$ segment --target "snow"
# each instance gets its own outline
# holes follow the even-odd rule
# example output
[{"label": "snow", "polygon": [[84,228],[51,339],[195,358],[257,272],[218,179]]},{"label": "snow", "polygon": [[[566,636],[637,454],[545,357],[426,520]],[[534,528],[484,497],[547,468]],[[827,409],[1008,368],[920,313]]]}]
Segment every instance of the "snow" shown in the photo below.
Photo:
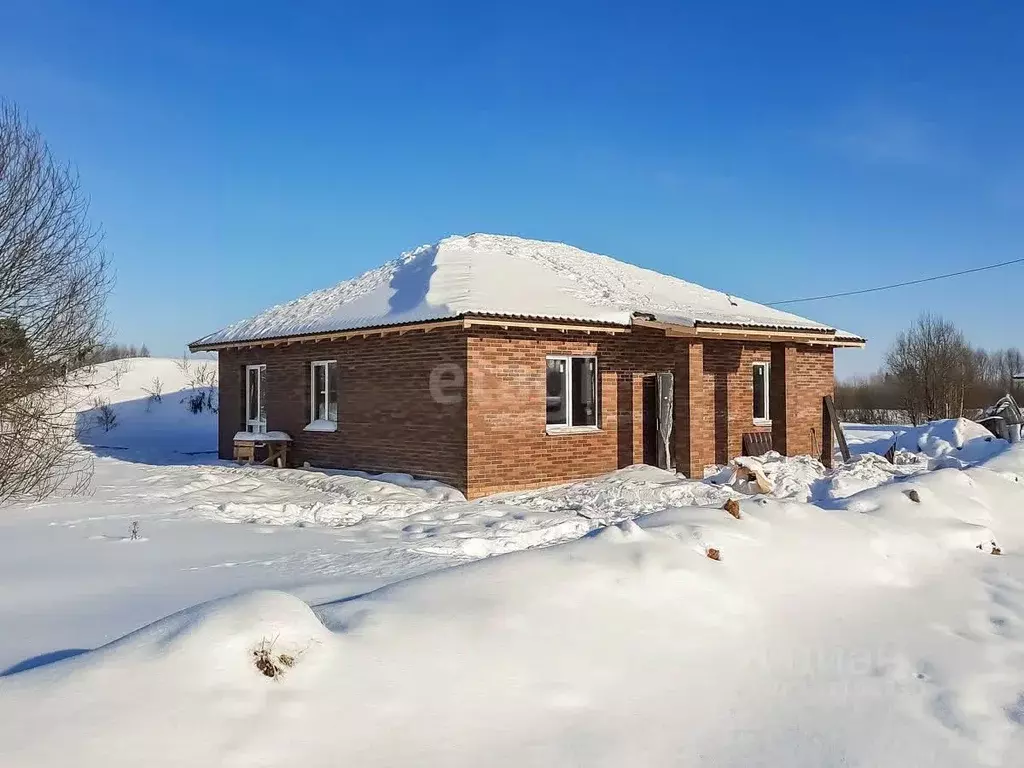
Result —
[{"label": "snow", "polygon": [[311,422],[306,426],[304,427],[304,431],[327,432],[333,432],[337,431],[337,422],[333,421],[323,420],[318,419]]},{"label": "snow", "polygon": [[996,454],[1005,448],[1006,442],[993,436],[986,428],[979,424],[962,418],[933,422],[905,431],[900,436],[896,447],[919,452],[931,458],[954,457],[962,461],[971,462],[982,460]]},{"label": "snow", "polygon": [[[568,245],[499,235],[451,236],[431,245],[424,245],[358,277],[270,309],[198,340],[196,345],[271,338],[452,318],[473,314],[550,318],[629,325],[634,312],[654,313],[662,321],[694,326],[695,322],[833,331],[823,324]],[[839,332],[840,338],[857,339],[854,334]]]},{"label": "snow", "polygon": [[723,468],[709,477],[708,481],[716,485],[731,487],[745,494],[759,494],[756,482],[746,479],[736,468],[741,467],[760,472],[769,485],[771,496],[826,505],[833,500],[846,498],[859,492],[901,479],[927,469],[927,463],[917,461],[898,464],[891,464],[881,456],[871,453],[855,455],[848,464],[839,464],[835,469],[826,469],[818,460],[808,456],[784,457],[774,451],[762,457],[738,457],[731,466]]},{"label": "snow", "polygon": [[287,433],[280,431],[271,431],[261,432],[255,431],[251,432],[245,431],[239,431],[234,434],[233,439],[235,441],[253,442],[266,441],[291,441],[291,437]]},{"label": "snow", "polygon": [[902,425],[872,425],[850,424],[844,426],[844,432],[852,452],[856,454],[868,453],[883,454],[895,443],[897,448],[897,463],[931,462],[931,467],[976,463],[989,458],[1005,450],[1007,442],[994,436],[983,426],[966,418],[940,420],[913,427]]},{"label": "snow", "polygon": [[[242,467],[179,451],[177,444],[214,446],[208,413],[194,415],[168,394],[148,411],[132,405],[155,369],[163,371],[167,391],[190,392],[171,361],[139,360],[121,381],[92,388],[121,411],[104,441],[124,450],[95,447],[96,471],[91,495],[8,506],[0,516],[0,590],[0,685],[0,764],[13,766],[228,765],[240,766],[419,765],[471,766],[640,765],[956,767],[1018,765],[1024,739],[1024,448],[986,441],[969,423],[940,422],[916,429],[858,426],[849,430],[856,460],[829,470],[807,457],[757,459],[772,493],[753,494],[725,467],[703,483],[649,467],[632,467],[586,482],[471,501],[441,483],[394,475]],[[908,437],[893,466],[864,446],[889,446],[894,431]],[[273,680],[256,668],[259,653],[281,671]],[[721,508],[728,498],[739,502],[738,519]]]},{"label": "snow", "polygon": [[[216,361],[197,359],[190,361],[190,375],[181,369],[181,361],[163,358],[137,358],[99,364],[91,374],[91,380],[80,387],[74,398],[78,403],[77,427],[80,441],[98,453],[140,458],[157,463],[164,463],[177,457],[215,454],[217,438],[217,414],[209,409],[197,414],[190,414],[182,401],[194,392],[207,391],[204,387],[194,388],[189,384],[196,370],[207,368],[215,383],[217,370]],[[97,400],[110,405],[115,414],[116,426],[106,431],[98,422]],[[155,380],[162,391],[158,402],[151,394],[157,387]]]}]

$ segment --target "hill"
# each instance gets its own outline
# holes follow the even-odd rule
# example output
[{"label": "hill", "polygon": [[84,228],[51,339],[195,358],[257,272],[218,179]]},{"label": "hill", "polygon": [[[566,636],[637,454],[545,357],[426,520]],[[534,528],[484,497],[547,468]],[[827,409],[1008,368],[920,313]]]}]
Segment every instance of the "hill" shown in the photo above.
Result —
[{"label": "hill", "polygon": [[217,361],[197,359],[183,360],[144,357],[119,360],[96,365],[78,389],[75,398],[78,403],[77,428],[80,442],[96,453],[163,463],[176,454],[199,456],[215,454],[217,437]]}]

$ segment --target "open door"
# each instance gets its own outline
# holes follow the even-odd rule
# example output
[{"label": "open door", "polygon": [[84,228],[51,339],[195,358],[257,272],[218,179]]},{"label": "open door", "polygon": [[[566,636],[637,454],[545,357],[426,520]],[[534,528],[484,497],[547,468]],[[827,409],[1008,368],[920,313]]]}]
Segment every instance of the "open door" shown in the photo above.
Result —
[{"label": "open door", "polygon": [[673,469],[674,463],[671,448],[673,425],[673,373],[660,373],[643,377],[643,404],[642,425],[643,459],[644,463],[666,469]]},{"label": "open door", "polygon": [[674,420],[674,378],[671,372],[657,374],[658,421],[657,426],[658,438],[657,467],[668,470],[674,469],[675,463],[675,458],[672,453],[672,440]]}]

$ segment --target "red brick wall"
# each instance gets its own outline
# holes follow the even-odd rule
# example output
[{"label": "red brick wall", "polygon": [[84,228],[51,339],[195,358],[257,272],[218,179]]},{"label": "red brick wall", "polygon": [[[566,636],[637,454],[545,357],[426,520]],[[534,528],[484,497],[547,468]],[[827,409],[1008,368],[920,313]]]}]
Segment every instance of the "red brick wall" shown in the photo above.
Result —
[{"label": "red brick wall", "polygon": [[[742,433],[768,430],[789,441],[796,453],[812,451],[811,429],[821,431],[821,396],[832,391],[832,350],[792,346],[790,365],[773,369],[770,394],[773,424],[756,426],[753,420],[753,362],[773,362],[773,345],[767,342],[706,341],[666,337],[659,332],[636,329],[632,334],[614,335],[472,328],[468,343],[468,485],[472,496],[519,488],[541,486],[599,474],[642,461],[642,378],[647,375],[669,370],[675,374],[675,457],[678,469],[692,476],[702,476],[705,465],[725,462],[742,452]],[[598,355],[600,390],[599,431],[548,435],[545,420],[545,357],[552,354]],[[788,417],[784,408],[776,413],[777,401],[788,402]]]},{"label": "red brick wall", "polygon": [[[770,428],[776,448],[789,453],[818,453],[821,437],[821,396],[833,393],[832,349],[764,342],[699,341],[641,328],[619,335],[475,326],[467,331],[453,329],[221,352],[221,359],[220,456],[231,456],[231,437],[242,425],[242,380],[244,364],[267,363],[268,428],[284,430],[294,437],[295,462],[376,471],[399,471],[444,480],[473,496],[569,481],[606,472],[643,461],[642,400],[644,376],[670,370],[675,376],[675,427],[674,456],[678,470],[699,478],[706,465],[725,462],[742,452],[742,433]],[[547,434],[545,412],[545,373],[547,354],[598,355],[600,429],[583,433]],[[309,414],[309,362],[327,359],[339,360],[339,430],[335,433],[303,433]],[[753,425],[752,362],[771,362],[771,427]],[[430,376],[444,365],[466,372],[465,385],[445,389],[457,402],[439,403],[431,393]]]},{"label": "red brick wall", "polygon": [[[829,461],[831,456],[831,429],[823,425],[822,398],[834,395],[834,358],[833,349],[794,344],[774,344],[772,352],[772,402],[773,418],[777,407],[781,416],[774,428],[773,442],[781,452],[791,455],[809,454],[817,457],[823,454]],[[823,434],[827,444],[822,445]]]},{"label": "red brick wall", "polygon": [[[686,343],[640,328],[629,334],[617,335],[518,329],[472,328],[468,344],[468,475],[471,496],[521,488],[542,486],[595,475],[643,461],[642,400],[643,376],[673,370],[686,358]],[[599,404],[598,431],[547,434],[545,398],[546,355],[598,355]]]},{"label": "red brick wall", "polygon": [[[466,410],[463,384],[453,384],[465,369],[466,337],[461,329],[439,329],[425,333],[417,330],[401,336],[394,334],[261,348],[257,347],[220,352],[220,457],[231,458],[233,433],[243,428],[243,378],[245,364],[267,364],[267,429],[285,431],[292,437],[295,463],[309,462],[315,466],[351,468],[369,471],[397,471],[439,479],[462,489],[466,483]],[[319,360],[337,360],[339,385],[339,423],[337,432],[303,432],[310,416],[310,362]],[[431,393],[431,373],[438,371],[450,375],[443,393],[456,402],[438,402]]]},{"label": "red brick wall", "polygon": [[742,433],[760,431],[770,431],[771,427],[755,425],[753,419],[753,362],[771,362],[771,345],[766,342],[704,341],[703,346],[703,362],[705,398],[709,396],[713,404],[714,435],[712,453],[712,463],[723,464],[742,453]]}]

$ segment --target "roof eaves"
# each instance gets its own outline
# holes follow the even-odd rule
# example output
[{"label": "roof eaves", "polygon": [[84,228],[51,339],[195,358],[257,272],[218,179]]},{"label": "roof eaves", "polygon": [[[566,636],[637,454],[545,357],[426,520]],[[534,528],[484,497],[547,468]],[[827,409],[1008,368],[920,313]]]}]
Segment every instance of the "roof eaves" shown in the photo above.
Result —
[{"label": "roof eaves", "polygon": [[476,317],[485,318],[503,318],[527,321],[546,321],[572,323],[612,327],[628,327],[628,324],[604,320],[596,320],[579,316],[565,315],[535,315],[529,314],[475,311],[463,313],[462,317],[469,319]]},{"label": "roof eaves", "polygon": [[188,348],[193,352],[228,346],[245,346],[286,341],[294,341],[298,342],[320,338],[334,334],[358,334],[364,332],[370,332],[380,329],[390,329],[434,324],[451,321],[461,321],[465,315],[446,315],[438,317],[412,321],[337,328],[294,334],[288,334],[260,337],[217,339],[219,332],[201,338],[188,344]]},{"label": "roof eaves", "polygon": [[188,346],[191,352],[214,350],[218,348],[305,341],[319,339],[333,335],[351,334],[356,335],[381,330],[470,320],[474,318],[503,319],[530,322],[554,322],[572,325],[577,324],[595,327],[618,328],[628,328],[628,324],[569,316],[547,315],[530,315],[510,313],[468,312],[455,315],[447,315],[415,321],[344,327],[298,334],[290,334],[261,337],[217,339],[218,333],[212,334],[192,342]]},{"label": "roof eaves", "polygon": [[694,327],[718,327],[744,329],[758,329],[803,331],[817,333],[834,334],[837,329],[818,324],[809,324],[805,325],[792,323],[777,323],[750,321],[713,321],[697,319]]}]

